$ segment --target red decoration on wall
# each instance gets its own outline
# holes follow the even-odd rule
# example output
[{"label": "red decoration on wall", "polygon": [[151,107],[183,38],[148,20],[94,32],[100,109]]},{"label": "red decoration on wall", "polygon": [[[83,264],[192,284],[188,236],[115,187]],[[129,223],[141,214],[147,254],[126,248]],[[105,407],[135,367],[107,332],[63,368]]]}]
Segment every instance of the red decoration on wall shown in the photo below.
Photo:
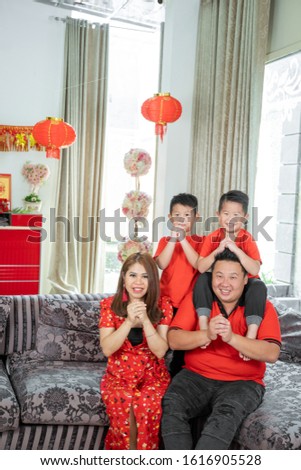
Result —
[{"label": "red decoration on wall", "polygon": [[144,118],[148,120],[152,121],[156,123],[155,130],[156,135],[159,135],[162,141],[167,128],[167,124],[175,121],[181,116],[182,112],[182,106],[180,102],[168,93],[156,93],[153,97],[148,99],[142,104],[141,111]]},{"label": "red decoration on wall", "polygon": [[11,198],[11,174],[0,174],[0,213],[3,212],[7,212],[10,210]]},{"label": "red decoration on wall", "polygon": [[10,201],[9,201],[5,198],[0,198],[0,213],[6,212],[10,211]]},{"label": "red decoration on wall", "polygon": [[32,134],[33,126],[20,126],[4,125],[0,125],[0,151],[20,151],[20,152],[32,150],[36,150],[40,151],[44,149],[34,140]]},{"label": "red decoration on wall", "polygon": [[74,142],[76,138],[76,134],[72,126],[67,123],[63,121],[63,119],[51,117],[47,117],[46,119],[35,124],[33,128],[32,133],[34,138],[38,143],[46,148],[46,157],[60,159],[60,147],[66,147],[70,145]]}]

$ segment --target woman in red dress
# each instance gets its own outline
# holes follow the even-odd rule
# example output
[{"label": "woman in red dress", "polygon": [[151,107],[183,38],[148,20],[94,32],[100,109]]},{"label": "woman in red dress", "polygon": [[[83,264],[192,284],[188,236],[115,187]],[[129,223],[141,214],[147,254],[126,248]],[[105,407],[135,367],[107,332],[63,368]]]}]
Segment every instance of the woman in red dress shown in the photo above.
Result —
[{"label": "woman in red dress", "polygon": [[165,364],[164,357],[168,349],[167,336],[168,326],[172,319],[172,306],[169,298],[160,296],[158,269],[151,255],[147,254],[135,253],[127,258],[122,267],[116,295],[101,301],[100,334],[100,341],[103,352],[108,358],[108,362],[106,372],[101,382],[101,395],[106,407],[110,422],[110,426],[105,441],[105,449],[124,450],[129,449],[150,450],[159,448],[159,433],[162,410],[161,401],[170,381],[170,377]]}]

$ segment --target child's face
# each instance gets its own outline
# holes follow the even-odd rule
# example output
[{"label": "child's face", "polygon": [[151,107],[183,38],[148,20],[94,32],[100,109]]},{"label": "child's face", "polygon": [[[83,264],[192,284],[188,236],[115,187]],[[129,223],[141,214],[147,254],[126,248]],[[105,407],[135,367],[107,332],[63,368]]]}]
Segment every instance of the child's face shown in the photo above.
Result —
[{"label": "child's face", "polygon": [[171,220],[174,227],[178,227],[185,231],[186,235],[187,234],[191,233],[192,228],[195,222],[196,216],[193,209],[189,206],[184,205],[180,204],[175,204],[172,209],[172,213],[168,216]]},{"label": "child's face", "polygon": [[247,220],[249,214],[245,214],[241,203],[230,201],[224,201],[221,211],[217,214],[219,218],[219,223],[220,227],[224,228],[227,235],[237,235],[240,229],[243,227]]}]

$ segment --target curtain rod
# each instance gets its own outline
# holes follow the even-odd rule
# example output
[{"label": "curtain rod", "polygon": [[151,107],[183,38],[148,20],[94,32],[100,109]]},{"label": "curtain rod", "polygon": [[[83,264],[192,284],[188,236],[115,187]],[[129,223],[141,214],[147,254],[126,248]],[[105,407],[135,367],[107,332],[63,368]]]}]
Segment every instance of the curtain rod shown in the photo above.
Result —
[{"label": "curtain rod", "polygon": [[[147,25],[142,25],[139,23],[128,20],[122,22],[124,22],[124,23],[138,26],[142,30],[145,32],[152,32],[156,31],[157,28]],[[57,21],[65,23],[68,21],[68,18],[74,19],[78,19],[77,18],[65,17],[54,16],[50,16],[49,19],[53,21]],[[119,26],[112,24],[112,19],[110,22],[110,27],[112,27],[117,29],[134,30],[132,31],[137,30],[136,28],[132,28],[123,26]],[[89,25],[100,26],[106,22],[101,23],[97,22],[92,22],[87,20],[81,19],[78,20],[80,21],[84,21],[88,23]],[[160,25],[158,26],[161,26],[161,22]],[[116,21],[118,20],[113,20]]]}]

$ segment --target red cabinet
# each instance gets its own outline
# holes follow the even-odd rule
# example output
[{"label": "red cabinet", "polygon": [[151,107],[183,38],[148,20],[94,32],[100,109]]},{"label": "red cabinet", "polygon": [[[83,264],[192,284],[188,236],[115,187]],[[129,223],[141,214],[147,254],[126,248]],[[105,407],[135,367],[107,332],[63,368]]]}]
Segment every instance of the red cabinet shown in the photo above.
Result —
[{"label": "red cabinet", "polygon": [[27,215],[11,214],[11,225],[6,227],[0,227],[0,295],[10,295],[33,294],[39,293],[40,273],[41,232],[42,219],[42,215]]}]

